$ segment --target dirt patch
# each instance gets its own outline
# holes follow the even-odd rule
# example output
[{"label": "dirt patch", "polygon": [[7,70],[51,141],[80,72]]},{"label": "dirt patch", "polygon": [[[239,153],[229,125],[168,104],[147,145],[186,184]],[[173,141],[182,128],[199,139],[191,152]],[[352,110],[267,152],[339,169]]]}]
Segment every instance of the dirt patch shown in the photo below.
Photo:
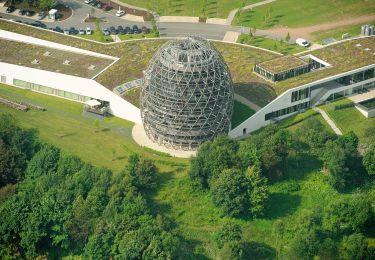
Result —
[{"label": "dirt patch", "polygon": [[64,5],[60,3],[53,8],[57,10],[58,10],[58,20],[60,21],[65,20],[71,17],[72,15],[72,9],[67,6]]},{"label": "dirt patch", "polygon": [[120,9],[119,8],[120,6],[121,10],[123,10],[128,14],[139,16],[142,16],[144,20],[144,21],[148,21],[152,20],[153,15],[150,13],[146,11],[136,9],[121,5],[117,3],[110,1],[108,2],[110,3],[106,3],[110,5],[110,7],[116,10]]},{"label": "dirt patch", "polygon": [[87,16],[84,20],[85,23],[89,23],[102,22],[107,22],[106,20],[92,16]]},{"label": "dirt patch", "polygon": [[311,40],[314,38],[311,34],[318,31],[323,31],[332,29],[340,27],[364,23],[375,20],[375,15],[365,15],[367,16],[362,16],[350,18],[343,20],[315,25],[311,26],[295,28],[281,27],[274,28],[267,30],[265,30],[273,34],[278,35],[281,37],[285,37],[289,31],[292,38],[296,38],[300,37],[305,38]]}]

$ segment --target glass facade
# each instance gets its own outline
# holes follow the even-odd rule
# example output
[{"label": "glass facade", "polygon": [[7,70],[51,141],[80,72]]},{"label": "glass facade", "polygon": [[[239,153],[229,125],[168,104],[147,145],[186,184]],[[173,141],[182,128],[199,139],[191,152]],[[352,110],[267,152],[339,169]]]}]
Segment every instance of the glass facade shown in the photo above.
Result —
[{"label": "glass facade", "polygon": [[288,107],[280,110],[274,111],[265,115],[265,121],[285,115],[304,109],[308,108],[310,104],[309,100],[308,102],[303,103]]},{"label": "glass facade", "polygon": [[20,87],[43,93],[57,96],[72,100],[81,102],[85,102],[89,100],[91,100],[91,98],[86,96],[80,95],[70,92],[53,88],[33,83],[17,79],[13,79],[13,84]]},{"label": "glass facade", "polygon": [[310,88],[304,88],[306,89],[302,89],[297,91],[292,92],[292,94],[291,101],[294,102],[310,97]]}]

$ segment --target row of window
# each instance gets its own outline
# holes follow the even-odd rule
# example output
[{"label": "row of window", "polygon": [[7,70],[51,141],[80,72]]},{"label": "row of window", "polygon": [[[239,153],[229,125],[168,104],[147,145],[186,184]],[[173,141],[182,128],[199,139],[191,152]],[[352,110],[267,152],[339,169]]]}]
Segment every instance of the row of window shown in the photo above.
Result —
[{"label": "row of window", "polygon": [[283,116],[300,110],[308,108],[310,104],[310,102],[309,101],[296,105],[292,106],[276,111],[274,111],[265,115],[265,119],[266,121],[271,119]]},{"label": "row of window", "polygon": [[308,98],[310,95],[310,88],[304,88],[306,89],[302,89],[297,91],[292,92],[292,96],[291,101],[293,102]]},{"label": "row of window", "polygon": [[91,100],[91,98],[86,96],[80,95],[70,92],[53,88],[48,87],[41,85],[25,81],[17,79],[13,79],[13,84],[17,86],[35,91],[44,93],[61,97],[72,100],[81,102],[85,102],[89,100]]}]

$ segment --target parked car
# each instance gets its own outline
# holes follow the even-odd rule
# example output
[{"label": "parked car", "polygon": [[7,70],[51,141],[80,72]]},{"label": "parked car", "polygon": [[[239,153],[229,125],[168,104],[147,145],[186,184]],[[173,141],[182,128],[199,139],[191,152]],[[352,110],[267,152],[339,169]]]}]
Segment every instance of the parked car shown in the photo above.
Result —
[{"label": "parked car", "polygon": [[101,9],[105,11],[107,11],[111,9],[111,6],[107,4],[103,3],[105,4],[102,4]]},{"label": "parked car", "polygon": [[138,34],[142,32],[138,27],[137,25],[133,25],[132,29],[134,34]]},{"label": "parked car", "polygon": [[91,35],[92,33],[92,31],[90,27],[87,27],[86,29],[86,33],[87,35]]},{"label": "parked car", "polygon": [[27,10],[26,12],[26,16],[30,17],[34,15],[35,13],[35,12],[31,10]]},{"label": "parked car", "polygon": [[65,35],[65,31],[58,26],[54,28],[53,31],[61,33],[64,33]]},{"label": "parked car", "polygon": [[126,34],[133,34],[134,33],[132,29],[130,27],[126,27],[125,30],[126,30]]},{"label": "parked car", "polygon": [[24,23],[20,20],[16,20],[16,22],[20,23]]},{"label": "parked car", "polygon": [[124,35],[125,33],[124,28],[122,26],[118,26],[117,29],[119,34]]},{"label": "parked car", "polygon": [[112,25],[109,29],[110,33],[113,35],[117,35],[118,33],[117,29],[113,26]]},{"label": "parked car", "polygon": [[24,9],[20,9],[18,13],[18,14],[22,16],[26,14],[26,10]]},{"label": "parked car", "polygon": [[37,19],[40,20],[44,19],[46,16],[46,12],[42,11],[38,13]]},{"label": "parked car", "polygon": [[70,30],[70,34],[76,35],[77,33],[78,35],[78,30],[77,30],[73,27],[72,27],[68,30]]},{"label": "parked car", "polygon": [[310,43],[306,40],[301,38],[297,38],[299,39],[296,39],[296,44],[303,47],[309,47],[310,45]]},{"label": "parked car", "polygon": [[146,34],[150,33],[150,29],[149,29],[145,26],[142,27],[142,31],[145,35]]},{"label": "parked car", "polygon": [[66,28],[63,30],[63,32],[65,35],[69,35],[70,34],[70,30]]},{"label": "parked car", "polygon": [[16,8],[14,6],[10,6],[6,9],[6,13],[10,13],[14,12]]},{"label": "parked car", "polygon": [[43,23],[39,21],[35,21],[29,24],[36,27],[44,28],[47,28],[46,24]]},{"label": "parked car", "polygon": [[80,35],[84,35],[85,34],[85,30],[83,28],[79,28],[78,32],[79,32]]},{"label": "parked car", "polygon": [[121,16],[125,15],[125,11],[121,10],[117,10],[119,11],[116,11],[116,15],[117,17],[121,17]]},{"label": "parked car", "polygon": [[110,33],[107,28],[103,28],[102,31],[102,33],[106,36],[110,35]]},{"label": "parked car", "polygon": [[89,4],[93,6],[96,6],[97,2],[98,1],[94,0],[89,3]]},{"label": "parked car", "polygon": [[96,7],[100,9],[102,6],[102,4],[99,0],[96,4]]},{"label": "parked car", "polygon": [[94,0],[85,0],[84,3],[89,4]]}]

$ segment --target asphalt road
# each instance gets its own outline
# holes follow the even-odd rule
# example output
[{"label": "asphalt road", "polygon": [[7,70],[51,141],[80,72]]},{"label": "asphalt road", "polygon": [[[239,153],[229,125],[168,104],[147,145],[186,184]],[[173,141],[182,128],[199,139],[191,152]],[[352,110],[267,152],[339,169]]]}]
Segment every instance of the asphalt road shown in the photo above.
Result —
[{"label": "asphalt road", "polygon": [[[222,40],[227,30],[238,31],[238,28],[226,25],[220,25],[201,23],[158,23],[161,38],[162,37],[171,37],[191,35],[198,35],[209,39]],[[73,0],[64,0],[60,2],[70,7],[73,11],[73,15],[69,18],[63,21],[48,22],[43,20],[41,22],[45,23],[49,27],[54,27],[58,26],[62,28],[66,28],[75,27],[76,29],[88,27],[95,28],[95,23],[84,23],[83,19],[91,12],[92,6],[84,3],[83,1]],[[108,12],[103,11],[97,8],[95,8],[94,16],[105,20],[106,22],[101,23],[102,28],[104,27],[117,26],[121,25],[123,26],[130,26],[134,25],[151,27],[150,22],[144,22],[144,23],[128,21],[124,19],[115,16],[116,9]],[[0,13],[1,16],[6,19],[20,20],[23,22],[31,22],[35,20],[22,16],[17,16],[18,10],[17,10],[12,14]]]}]

